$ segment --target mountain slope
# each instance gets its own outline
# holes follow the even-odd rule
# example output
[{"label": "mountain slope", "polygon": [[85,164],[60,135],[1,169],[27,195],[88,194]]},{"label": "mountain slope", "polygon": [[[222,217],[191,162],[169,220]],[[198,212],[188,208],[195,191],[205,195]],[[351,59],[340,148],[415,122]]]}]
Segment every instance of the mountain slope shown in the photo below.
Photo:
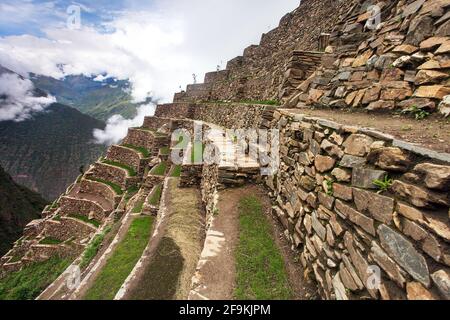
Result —
[{"label": "mountain slope", "polygon": [[49,77],[36,75],[32,75],[31,78],[35,86],[43,90],[56,97],[58,102],[72,107],[99,120],[105,121],[113,115],[119,114],[127,118],[133,118],[136,114],[137,105],[133,103],[130,93],[130,85],[128,81],[121,81],[109,78],[102,81],[95,81],[93,77],[88,77],[80,75],[74,76],[68,76],[60,80]]},{"label": "mountain slope", "polygon": [[40,214],[47,203],[40,195],[26,188],[15,183],[11,177],[0,166],[0,256],[5,254],[10,249],[13,242],[20,238],[24,226],[33,219],[39,218]]},{"label": "mountain slope", "polygon": [[51,200],[59,196],[76,178],[79,174],[80,165],[87,166],[98,158],[105,150],[104,146],[97,145],[92,142],[92,133],[94,128],[104,129],[105,124],[65,105],[53,104],[47,108],[45,112],[38,113],[32,119],[21,122],[4,121],[0,123],[0,163],[15,181],[41,194],[45,198]]}]

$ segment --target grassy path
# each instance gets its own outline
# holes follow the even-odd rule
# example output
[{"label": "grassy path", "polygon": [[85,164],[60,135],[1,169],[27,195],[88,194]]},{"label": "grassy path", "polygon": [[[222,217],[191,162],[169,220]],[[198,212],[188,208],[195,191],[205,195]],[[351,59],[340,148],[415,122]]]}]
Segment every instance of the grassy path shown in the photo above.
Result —
[{"label": "grassy path", "polygon": [[141,256],[149,240],[151,234],[154,217],[138,217],[133,220],[126,236],[109,259],[92,286],[88,291],[85,297],[86,300],[113,300],[116,294],[134,267]]},{"label": "grassy path", "polygon": [[239,300],[284,300],[293,298],[293,293],[289,283],[289,277],[285,267],[285,263],[279,248],[273,238],[273,234],[272,227],[263,209],[263,205],[257,197],[253,196],[243,196],[239,201],[239,242],[236,252],[236,281],[235,298]]}]

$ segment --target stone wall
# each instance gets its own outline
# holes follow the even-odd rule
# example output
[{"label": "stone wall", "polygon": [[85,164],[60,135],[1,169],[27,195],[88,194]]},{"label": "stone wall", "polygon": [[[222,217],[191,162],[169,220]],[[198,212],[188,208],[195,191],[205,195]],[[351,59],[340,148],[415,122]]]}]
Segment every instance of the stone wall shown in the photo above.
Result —
[{"label": "stone wall", "polygon": [[171,131],[171,119],[167,118],[151,117],[145,117],[144,122],[142,127],[148,129],[157,131],[163,127],[164,126],[166,126],[168,131]]},{"label": "stone wall", "polygon": [[114,145],[109,148],[105,159],[109,160],[114,161],[128,166],[133,168],[137,172],[143,172],[144,169],[147,162],[143,158],[141,154],[136,150],[121,146]]},{"label": "stone wall", "polygon": [[155,117],[177,119],[192,118],[195,106],[189,103],[174,103],[170,104],[158,105],[155,112]]},{"label": "stone wall", "polygon": [[97,231],[95,227],[72,218],[66,217],[61,217],[61,221],[50,220],[46,221],[46,222],[43,234],[44,236],[59,240],[63,242],[73,238],[82,239],[90,238],[91,235]]},{"label": "stone wall", "polygon": [[364,108],[370,111],[385,111],[417,109],[429,112],[439,111],[445,115],[450,114],[450,96],[450,87],[448,83],[450,66],[450,24],[449,15],[450,3],[441,0],[412,1],[386,1],[382,7],[382,24],[375,31],[364,27],[368,17],[365,6],[356,6],[350,16],[344,18],[331,38],[331,46],[327,49],[333,57],[325,64],[309,79],[299,86],[295,104],[300,100],[300,105],[329,106],[338,108]]},{"label": "stone wall", "polygon": [[95,178],[100,179],[114,183],[122,187],[122,189],[127,189],[127,183],[128,175],[127,171],[121,168],[116,167],[101,163],[97,162],[89,171],[86,176]]},{"label": "stone wall", "polygon": [[281,19],[278,27],[262,36],[259,45],[251,45],[245,49],[243,55],[230,60],[227,64],[227,68],[219,73],[208,73],[205,77],[205,85],[199,84],[187,88],[186,92],[176,94],[174,98],[175,102],[199,100],[224,100],[239,101],[243,99],[258,100],[277,99],[281,87],[283,83],[286,66],[294,50],[314,51],[318,49],[319,40],[321,32],[329,32],[338,23],[357,1],[353,0],[338,1],[334,0],[303,0],[298,8]]},{"label": "stone wall", "polygon": [[203,165],[198,165],[192,164],[194,165],[183,165],[182,167],[179,186],[182,188],[186,188],[198,185],[200,185],[202,178]]},{"label": "stone wall", "polygon": [[80,183],[80,193],[94,194],[101,196],[110,202],[114,208],[118,205],[121,199],[122,195],[117,195],[113,189],[109,186],[105,184],[98,182],[86,179],[82,179]]},{"label": "stone wall", "polygon": [[[329,121],[276,111],[273,126],[281,129],[281,168],[278,174],[266,180],[276,205],[273,210],[286,230],[285,235],[301,253],[302,264],[311,270],[319,285],[322,296],[328,299],[357,299],[368,297],[386,299],[407,298],[448,298],[448,275],[450,263],[449,247],[450,235],[450,155],[437,154],[435,158],[424,156],[423,149],[397,141],[391,137],[371,130],[343,126]],[[370,266],[380,268],[382,281],[378,290],[370,286]],[[373,183],[377,181],[389,181],[382,190]]]},{"label": "stone wall", "polygon": [[123,141],[123,144],[127,144],[139,147],[142,147],[148,150],[151,150],[153,146],[154,135],[151,131],[139,129],[137,128],[130,128],[126,137]]},{"label": "stone wall", "polygon": [[87,200],[68,197],[61,197],[60,205],[60,209],[59,213],[64,216],[66,215],[75,214],[82,215],[96,220],[101,222],[108,216],[110,212],[105,211],[100,205],[93,201]]}]

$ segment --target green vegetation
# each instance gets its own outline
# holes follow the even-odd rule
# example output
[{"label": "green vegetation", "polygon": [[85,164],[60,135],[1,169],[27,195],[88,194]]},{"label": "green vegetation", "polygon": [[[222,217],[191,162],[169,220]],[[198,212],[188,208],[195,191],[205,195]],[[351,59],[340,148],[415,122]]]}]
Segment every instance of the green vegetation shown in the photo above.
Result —
[{"label": "green vegetation", "polygon": [[175,166],[174,166],[172,170],[171,177],[175,177],[176,178],[181,176],[182,167],[181,165],[177,165]]},{"label": "green vegetation", "polygon": [[127,148],[132,149],[138,152],[145,158],[149,158],[150,156],[150,152],[145,148],[144,147],[140,147],[128,144],[124,144],[123,146]]},{"label": "green vegetation", "polygon": [[92,225],[97,228],[99,228],[101,224],[100,222],[94,219],[90,219],[87,217],[82,215],[76,214],[70,214],[69,217],[79,220]]},{"label": "green vegetation", "polygon": [[167,146],[160,149],[160,154],[164,156],[166,156],[170,154],[170,148]]},{"label": "green vegetation", "polygon": [[283,259],[279,250],[272,236],[272,230],[269,222],[265,216],[263,210],[262,205],[257,198],[252,196],[248,197],[244,197],[240,200],[239,207],[240,218],[239,219],[240,230],[239,243],[236,253],[237,285],[235,292],[235,297],[240,300],[287,300],[292,298],[292,292],[288,282],[288,277],[285,268]]},{"label": "green vegetation", "polygon": [[333,196],[334,192],[333,188],[334,182],[331,180],[326,180],[327,190],[327,195],[329,196]]},{"label": "green vegetation", "polygon": [[127,191],[125,197],[125,201],[127,202],[139,191],[139,187],[136,185],[134,185],[127,189]]},{"label": "green vegetation", "polygon": [[378,187],[379,191],[378,193],[381,193],[389,190],[393,183],[393,179],[389,178],[389,176],[385,176],[383,180],[375,180],[374,179],[373,184]]},{"label": "green vegetation", "polygon": [[121,163],[113,161],[107,160],[103,160],[102,163],[113,166],[121,168],[126,170],[127,171],[129,176],[132,177],[133,177],[137,175],[137,172],[131,167]]},{"label": "green vegetation", "polygon": [[166,172],[167,168],[167,163],[165,162],[161,162],[161,163],[151,170],[150,173],[152,175],[160,176],[164,176]]},{"label": "green vegetation", "polygon": [[160,184],[155,187],[151,197],[149,200],[149,204],[153,206],[157,206],[159,203],[161,198],[162,190],[162,185]]},{"label": "green vegetation", "polygon": [[33,300],[65,270],[70,264],[71,261],[57,257],[53,257],[44,262],[35,263],[25,267],[20,271],[12,273],[0,280],[0,300]]},{"label": "green vegetation", "polygon": [[156,130],[151,129],[142,127],[138,127],[133,129],[136,129],[144,131],[151,132],[154,136],[159,137],[166,137],[166,134],[161,133],[156,131]]},{"label": "green vegetation", "polygon": [[414,106],[411,107],[402,111],[402,113],[406,114],[410,114],[414,116],[416,120],[420,121],[430,116],[431,114],[428,112],[422,109],[421,109],[414,105]]},{"label": "green vegetation", "polygon": [[91,288],[87,292],[85,299],[90,300],[112,300],[140,258],[149,240],[154,219],[153,217],[139,217],[132,222],[127,234],[121,243],[117,247],[113,254],[107,262],[103,269]]},{"label": "green vegetation", "polygon": [[142,200],[138,200],[140,201],[137,201],[132,211],[132,213],[137,214],[141,213],[143,209],[144,201]]},{"label": "green vegetation", "polygon": [[84,252],[81,262],[79,266],[82,270],[86,268],[92,261],[99,251],[104,240],[107,234],[111,231],[111,227],[109,226],[100,234],[95,236]]},{"label": "green vegetation", "polygon": [[192,145],[191,154],[191,164],[203,163],[203,155],[205,147],[205,145],[201,142],[197,141]]},{"label": "green vegetation", "polygon": [[101,179],[94,178],[90,177],[88,177],[85,179],[100,183],[105,184],[111,187],[117,195],[122,195],[123,193],[123,192],[122,188],[118,185],[114,183]]},{"label": "green vegetation", "polygon": [[48,237],[47,237],[43,239],[39,242],[39,244],[44,245],[58,245],[62,243],[62,241],[54,238]]}]

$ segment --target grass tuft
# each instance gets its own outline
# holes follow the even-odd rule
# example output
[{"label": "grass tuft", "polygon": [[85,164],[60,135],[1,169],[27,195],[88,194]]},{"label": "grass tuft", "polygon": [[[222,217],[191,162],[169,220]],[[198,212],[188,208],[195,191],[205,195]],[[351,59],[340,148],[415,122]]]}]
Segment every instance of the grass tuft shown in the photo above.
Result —
[{"label": "grass tuft", "polygon": [[92,241],[86,249],[83,255],[82,260],[79,266],[82,270],[86,268],[92,261],[99,251],[106,235],[111,231],[111,227],[107,227],[102,233],[94,237]]},{"label": "grass tuft", "polygon": [[88,291],[85,297],[86,300],[113,300],[116,294],[140,258],[150,238],[154,217],[139,217],[134,219],[125,237],[117,247],[113,254],[109,259],[91,288]]},{"label": "grass tuft", "polygon": [[53,257],[44,262],[35,263],[25,267],[21,270],[10,274],[0,280],[0,300],[33,300],[65,270],[70,265],[70,261],[66,259],[62,259],[58,257]]},{"label": "grass tuft", "polygon": [[153,206],[157,206],[159,203],[161,198],[162,190],[162,185],[160,184],[156,186],[150,199],[149,200],[149,204]]},{"label": "grass tuft", "polygon": [[138,152],[145,158],[149,158],[151,154],[150,153],[146,148],[142,147],[140,147],[128,144],[124,144],[123,146],[127,148],[132,149]]},{"label": "grass tuft", "polygon": [[164,176],[166,172],[167,168],[167,163],[165,162],[161,162],[161,163],[151,170],[150,173],[152,175],[160,176]]},{"label": "grass tuft", "polygon": [[54,238],[48,237],[47,237],[43,239],[39,242],[39,244],[44,245],[58,245],[62,243],[62,241]]},{"label": "grass tuft", "polygon": [[178,165],[174,166],[172,170],[171,177],[177,178],[181,176],[182,167],[181,165]]},{"label": "grass tuft", "polygon": [[85,179],[100,183],[105,184],[111,187],[117,195],[122,195],[123,193],[123,192],[122,188],[118,185],[114,183],[101,179],[94,178],[90,177],[88,177]]},{"label": "grass tuft", "polygon": [[239,244],[236,253],[237,285],[235,292],[235,297],[239,300],[287,300],[292,298],[293,294],[288,282],[288,278],[282,256],[272,236],[272,229],[263,211],[262,205],[257,198],[252,196],[248,197],[244,197],[240,200],[239,207],[240,219],[239,217],[240,231]]},{"label": "grass tuft", "polygon": [[131,167],[121,163],[113,161],[107,160],[106,160],[101,161],[105,164],[121,168],[127,171],[129,176],[131,177],[135,177],[137,174],[137,172]]},{"label": "grass tuft", "polygon": [[97,228],[99,228],[101,224],[100,222],[94,219],[89,219],[88,217],[78,214],[71,214],[67,216],[84,222],[92,225]]}]

